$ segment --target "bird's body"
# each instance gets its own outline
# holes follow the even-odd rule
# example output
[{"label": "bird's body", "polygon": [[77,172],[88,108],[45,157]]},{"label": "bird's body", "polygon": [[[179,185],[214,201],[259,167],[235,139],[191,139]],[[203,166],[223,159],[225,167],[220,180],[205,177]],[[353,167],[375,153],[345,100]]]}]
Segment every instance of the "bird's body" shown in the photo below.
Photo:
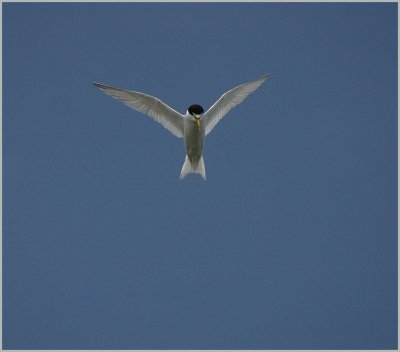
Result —
[{"label": "bird's body", "polygon": [[202,155],[205,138],[205,129],[204,124],[196,122],[196,118],[189,113],[184,116],[184,140],[186,155],[187,157],[183,166],[180,177],[183,179],[187,174],[187,173],[199,171],[199,172],[205,180],[205,173],[204,162],[202,158]]},{"label": "bird's body", "polygon": [[203,124],[198,125],[194,117],[187,113],[184,119],[184,141],[186,153],[191,160],[196,161],[201,157],[203,149],[205,137],[205,129]]},{"label": "bird's body", "polygon": [[223,94],[217,102],[205,113],[202,107],[196,104],[190,106],[184,116],[180,114],[170,107],[158,99],[149,95],[142,93],[120,89],[97,83],[93,84],[108,94],[124,103],[130,107],[147,115],[160,123],[172,133],[179,138],[183,138],[185,147],[186,155],[185,161],[182,168],[180,178],[182,179],[189,173],[198,173],[206,180],[204,161],[202,156],[205,138],[224,115],[232,108],[240,103],[249,95],[253,92],[268,78],[269,74],[263,76],[256,80],[239,86]]}]

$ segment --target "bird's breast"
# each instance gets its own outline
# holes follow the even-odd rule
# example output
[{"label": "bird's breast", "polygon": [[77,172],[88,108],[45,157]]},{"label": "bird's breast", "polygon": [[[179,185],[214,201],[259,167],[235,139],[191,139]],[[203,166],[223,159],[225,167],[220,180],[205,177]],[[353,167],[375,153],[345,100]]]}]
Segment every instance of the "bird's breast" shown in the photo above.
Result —
[{"label": "bird's breast", "polygon": [[203,121],[188,117],[185,119],[184,126],[184,137],[186,153],[188,154],[188,156],[195,159],[200,157],[202,153],[204,143],[205,133]]}]

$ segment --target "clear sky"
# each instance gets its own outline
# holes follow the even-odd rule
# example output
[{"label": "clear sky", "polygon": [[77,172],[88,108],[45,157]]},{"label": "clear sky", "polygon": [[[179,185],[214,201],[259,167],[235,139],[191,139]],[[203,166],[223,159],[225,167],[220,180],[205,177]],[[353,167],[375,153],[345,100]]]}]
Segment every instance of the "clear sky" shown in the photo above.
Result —
[{"label": "clear sky", "polygon": [[[397,4],[93,4],[28,4],[4,3],[3,14],[3,348],[8,349],[391,349],[397,348]],[[208,181],[192,174],[182,181],[178,179],[185,155],[183,143],[151,119],[121,104],[90,84],[94,81],[155,95],[182,113],[194,102],[208,108],[225,91],[270,72],[272,77],[244,102],[229,113],[207,137],[204,155]]]}]

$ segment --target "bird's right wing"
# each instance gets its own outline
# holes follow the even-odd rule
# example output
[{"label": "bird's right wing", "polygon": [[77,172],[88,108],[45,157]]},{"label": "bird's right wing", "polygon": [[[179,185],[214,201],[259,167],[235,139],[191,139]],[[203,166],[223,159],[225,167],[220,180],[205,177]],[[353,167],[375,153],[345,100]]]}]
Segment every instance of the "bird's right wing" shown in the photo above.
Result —
[{"label": "bird's right wing", "polygon": [[93,84],[107,94],[120,101],[132,108],[149,116],[161,124],[172,133],[179,138],[183,138],[183,116],[160,100],[152,96],[143,93],[115,88],[99,83],[93,82]]},{"label": "bird's right wing", "polygon": [[255,80],[238,86],[234,88],[222,95],[216,103],[206,112],[205,117],[205,134],[208,135],[219,121],[229,112],[232,108],[239,104],[259,87],[263,84],[270,74],[267,74]]}]

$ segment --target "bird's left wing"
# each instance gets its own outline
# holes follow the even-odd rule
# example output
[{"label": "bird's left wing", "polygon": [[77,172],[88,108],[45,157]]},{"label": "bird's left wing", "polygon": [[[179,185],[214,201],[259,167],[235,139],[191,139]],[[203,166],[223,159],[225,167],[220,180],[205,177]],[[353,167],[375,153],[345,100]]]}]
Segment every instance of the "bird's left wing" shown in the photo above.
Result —
[{"label": "bird's left wing", "polygon": [[236,87],[222,95],[216,103],[206,112],[204,117],[205,123],[205,135],[209,134],[215,126],[222,118],[230,110],[234,107],[239,104],[259,87],[263,84],[270,74],[267,74],[255,80],[241,85]]},{"label": "bird's left wing", "polygon": [[132,108],[149,116],[161,124],[173,134],[179,138],[183,138],[183,116],[157,98],[143,93],[115,88],[99,83],[93,82],[93,84],[107,94],[120,101]]}]

